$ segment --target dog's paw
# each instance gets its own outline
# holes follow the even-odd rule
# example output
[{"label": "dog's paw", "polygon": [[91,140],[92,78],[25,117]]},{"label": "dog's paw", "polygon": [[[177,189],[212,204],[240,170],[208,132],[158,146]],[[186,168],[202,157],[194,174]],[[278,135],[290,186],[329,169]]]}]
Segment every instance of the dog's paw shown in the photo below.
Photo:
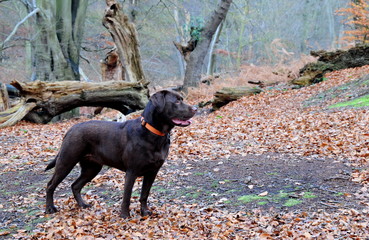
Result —
[{"label": "dog's paw", "polygon": [[54,206],[47,206],[45,210],[45,213],[48,214],[52,214],[57,212],[57,208]]},{"label": "dog's paw", "polygon": [[93,206],[90,204],[89,204],[84,203],[80,205],[80,207],[86,209],[84,208],[89,208]]},{"label": "dog's paw", "polygon": [[130,218],[130,214],[128,213],[123,213],[123,211],[120,215],[121,218],[126,219]]},{"label": "dog's paw", "polygon": [[152,215],[152,211],[151,211],[147,209],[143,210],[142,208],[141,210],[141,216],[144,216],[142,217],[147,216],[151,216]]}]

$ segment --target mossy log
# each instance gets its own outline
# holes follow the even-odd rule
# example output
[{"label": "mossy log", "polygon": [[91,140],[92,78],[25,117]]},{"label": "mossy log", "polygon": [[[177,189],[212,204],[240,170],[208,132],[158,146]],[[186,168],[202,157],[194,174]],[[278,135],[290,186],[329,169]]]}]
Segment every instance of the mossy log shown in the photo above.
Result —
[{"label": "mossy log", "polygon": [[234,88],[230,87],[225,87],[218,91],[214,94],[214,99],[212,103],[212,106],[214,110],[216,110],[225,105],[242,97],[247,96],[254,95],[259,93],[263,91],[261,89],[257,87],[252,87],[242,86]]},{"label": "mossy log", "polygon": [[317,62],[307,64],[300,70],[299,77],[291,81],[294,85],[306,86],[323,81],[324,79],[324,74],[333,71],[349,68],[360,67],[369,64],[369,45],[360,45],[347,50],[339,50],[331,52],[321,51],[311,52],[312,56],[318,57]]},{"label": "mossy log", "polygon": [[13,125],[23,119],[38,123],[47,123],[54,117],[60,114],[71,110],[77,107],[83,106],[106,107],[118,110],[124,114],[144,108],[148,101],[148,95],[147,82],[143,83],[141,82],[131,83],[120,81],[110,81],[97,83],[73,81],[47,82],[38,81],[34,82],[22,83],[14,80],[11,84],[19,90],[21,97],[21,103],[5,112],[0,112],[0,127],[4,127]]}]

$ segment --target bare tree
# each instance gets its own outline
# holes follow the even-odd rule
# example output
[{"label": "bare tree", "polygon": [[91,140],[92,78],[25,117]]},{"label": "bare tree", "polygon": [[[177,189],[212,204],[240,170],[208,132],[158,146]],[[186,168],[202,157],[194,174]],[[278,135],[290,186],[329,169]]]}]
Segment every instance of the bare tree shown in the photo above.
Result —
[{"label": "bare tree", "polygon": [[54,1],[42,0],[37,1],[33,0],[21,0],[27,8],[28,12],[31,13],[37,9],[41,9],[36,14],[34,20],[35,35],[31,43],[32,47],[32,66],[33,72],[31,80],[40,80],[44,81],[57,80],[80,80],[79,67],[79,63],[80,47],[83,34],[84,24],[88,0],[58,0]]},{"label": "bare tree", "polygon": [[220,24],[225,18],[232,2],[232,0],[220,0],[220,1],[216,8],[208,18],[203,28],[199,30],[200,34],[198,38],[192,37],[185,47],[177,43],[174,44],[184,57],[187,63],[186,68],[183,86],[183,88],[185,91],[190,87],[197,87],[200,81],[201,77],[202,67],[214,34]]}]

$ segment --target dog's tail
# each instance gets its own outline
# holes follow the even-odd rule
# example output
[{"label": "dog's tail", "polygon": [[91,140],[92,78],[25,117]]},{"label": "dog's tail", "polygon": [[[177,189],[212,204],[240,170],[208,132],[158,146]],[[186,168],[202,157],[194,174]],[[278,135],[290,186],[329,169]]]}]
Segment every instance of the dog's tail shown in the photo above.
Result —
[{"label": "dog's tail", "polygon": [[47,166],[45,170],[46,171],[55,167],[57,159],[59,154],[47,165]]}]

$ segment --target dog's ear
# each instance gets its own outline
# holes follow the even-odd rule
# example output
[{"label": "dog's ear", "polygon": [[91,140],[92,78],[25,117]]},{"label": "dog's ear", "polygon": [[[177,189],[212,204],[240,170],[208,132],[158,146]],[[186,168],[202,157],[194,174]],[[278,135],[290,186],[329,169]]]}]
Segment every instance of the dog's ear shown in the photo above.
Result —
[{"label": "dog's ear", "polygon": [[162,90],[164,91],[160,91],[152,95],[150,99],[155,107],[156,107],[159,112],[162,112],[164,110],[165,104],[165,96],[167,92],[166,90]]}]

